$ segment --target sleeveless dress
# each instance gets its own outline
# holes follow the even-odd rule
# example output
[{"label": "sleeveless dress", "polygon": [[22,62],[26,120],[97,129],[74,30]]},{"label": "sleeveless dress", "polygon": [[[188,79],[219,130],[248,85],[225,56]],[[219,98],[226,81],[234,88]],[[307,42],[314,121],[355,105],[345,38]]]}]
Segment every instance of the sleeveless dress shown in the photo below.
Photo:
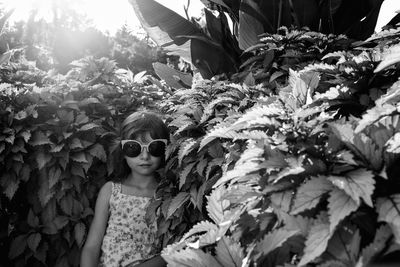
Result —
[{"label": "sleeveless dress", "polygon": [[112,183],[112,193],[109,202],[110,212],[109,219],[105,235],[103,239],[101,250],[100,262],[99,266],[104,267],[119,267],[138,264],[143,261],[153,256],[159,252],[160,248],[156,235],[157,231],[156,224],[148,225],[145,221],[145,217],[146,209],[150,202],[151,198],[124,194],[121,191],[122,187],[120,183]]}]

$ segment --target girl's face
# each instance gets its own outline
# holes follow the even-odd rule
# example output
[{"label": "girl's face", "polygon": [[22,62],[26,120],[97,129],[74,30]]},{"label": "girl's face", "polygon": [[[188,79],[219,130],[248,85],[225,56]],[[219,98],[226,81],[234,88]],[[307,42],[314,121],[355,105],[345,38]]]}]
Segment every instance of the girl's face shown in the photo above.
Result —
[{"label": "girl's face", "polygon": [[[152,176],[159,167],[161,163],[161,157],[156,157],[151,155],[148,151],[149,150],[144,148],[140,154],[136,157],[132,157],[124,156],[127,163],[131,170],[133,175],[148,176]],[[154,139],[150,135],[150,133],[146,133],[140,135],[134,139],[143,145],[148,145]]]}]

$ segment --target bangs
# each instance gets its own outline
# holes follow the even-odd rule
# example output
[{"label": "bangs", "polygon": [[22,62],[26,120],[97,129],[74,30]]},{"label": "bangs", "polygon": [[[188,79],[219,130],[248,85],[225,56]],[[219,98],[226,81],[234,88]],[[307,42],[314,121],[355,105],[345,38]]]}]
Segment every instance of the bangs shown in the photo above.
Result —
[{"label": "bangs", "polygon": [[126,119],[127,120],[124,124],[122,134],[122,139],[135,139],[143,135],[150,134],[151,139],[165,139],[169,140],[169,133],[168,129],[162,120],[157,116],[153,114],[149,113],[144,113],[139,116],[131,117],[131,116]]}]

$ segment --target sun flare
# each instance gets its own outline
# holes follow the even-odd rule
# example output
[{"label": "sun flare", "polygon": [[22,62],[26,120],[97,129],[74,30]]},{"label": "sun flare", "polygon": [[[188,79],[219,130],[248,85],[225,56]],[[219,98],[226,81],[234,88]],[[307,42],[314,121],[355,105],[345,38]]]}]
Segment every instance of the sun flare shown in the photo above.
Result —
[{"label": "sun flare", "polygon": [[54,19],[54,15],[64,11],[73,10],[79,14],[86,16],[98,29],[105,31],[114,31],[119,28],[124,24],[136,26],[138,23],[131,6],[127,0],[119,0],[115,1],[105,0],[33,0],[29,1],[23,0],[3,0],[1,7],[8,10],[13,9],[15,10],[11,18],[12,21],[27,20],[34,11],[35,13],[35,19],[43,19],[50,22]]}]

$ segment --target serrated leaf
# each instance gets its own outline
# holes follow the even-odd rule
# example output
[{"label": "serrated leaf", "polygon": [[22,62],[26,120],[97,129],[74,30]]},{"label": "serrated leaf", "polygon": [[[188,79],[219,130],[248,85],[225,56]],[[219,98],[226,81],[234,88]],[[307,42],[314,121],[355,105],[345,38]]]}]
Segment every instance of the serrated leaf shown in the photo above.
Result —
[{"label": "serrated leaf", "polygon": [[169,205],[167,215],[167,219],[173,215],[177,209],[178,209],[189,200],[190,196],[190,194],[185,192],[181,192],[176,196],[174,197]]},{"label": "serrated leaf", "polygon": [[267,255],[271,252],[280,247],[290,238],[295,235],[300,233],[300,231],[298,230],[290,230],[282,229],[282,228],[269,233],[263,237],[263,239],[257,244],[257,248],[259,252],[263,255]]},{"label": "serrated leaf", "polygon": [[184,184],[185,184],[187,176],[189,175],[192,170],[194,166],[197,162],[193,162],[188,164],[187,164],[180,174],[179,175],[179,189],[181,189]]},{"label": "serrated leaf", "polygon": [[304,254],[299,263],[298,266],[303,266],[312,261],[322,254],[326,249],[328,245],[328,242],[331,236],[330,229],[329,231],[330,225],[327,214],[321,213],[313,223],[311,227],[308,235],[305,244]]},{"label": "serrated leaf", "polygon": [[85,234],[86,230],[86,228],[84,224],[80,222],[76,224],[75,223],[74,230],[74,234],[75,240],[79,248],[81,248],[83,244]]},{"label": "serrated leaf", "polygon": [[358,170],[351,171],[345,174],[345,177],[333,176],[327,177],[332,183],[334,185],[338,188],[345,191],[359,206],[361,197],[367,205],[373,207],[373,205],[371,197],[373,193],[375,186],[374,174],[370,171],[365,169],[356,169]]},{"label": "serrated leaf", "polygon": [[396,240],[397,243],[400,244],[400,236],[396,236],[398,232],[400,228],[400,194],[396,194],[386,197],[377,199],[377,211],[379,215],[378,217],[378,221],[382,221],[387,222],[392,229],[393,233],[395,233]]},{"label": "serrated leaf", "polygon": [[278,173],[274,175],[270,175],[270,176],[268,180],[275,183],[282,179],[283,178],[292,175],[296,175],[301,173],[305,171],[305,167],[304,169],[303,164],[304,157],[287,157],[286,160],[288,167],[285,168]]},{"label": "serrated leaf", "polygon": [[36,131],[35,133],[34,131],[32,138],[31,136],[30,144],[33,146],[37,146],[41,145],[52,144],[50,140],[49,139],[46,134],[41,131]]},{"label": "serrated leaf", "polygon": [[204,232],[214,231],[218,231],[218,226],[211,222],[207,221],[201,221],[195,225],[182,237],[181,241],[182,241],[188,238],[193,235],[198,234],[200,234]]},{"label": "serrated leaf", "polygon": [[247,147],[245,151],[241,154],[239,159],[236,163],[234,168],[226,173],[215,183],[213,187],[215,188],[232,180],[236,178],[244,177],[249,174],[259,171],[263,167],[261,164],[264,158],[263,157],[264,151],[263,147],[257,146],[254,142],[250,142]]},{"label": "serrated leaf", "polygon": [[41,240],[41,235],[38,233],[34,233],[30,235],[29,236],[27,240],[28,247],[34,252],[32,253],[36,253],[37,247],[38,247]]},{"label": "serrated leaf", "polygon": [[37,216],[36,217],[31,208],[28,213],[27,221],[28,225],[32,227],[33,228],[37,227],[39,224],[39,220]]},{"label": "serrated leaf", "polygon": [[78,153],[74,153],[70,155],[70,158],[74,161],[80,163],[88,163],[86,156],[84,152],[76,152]]},{"label": "serrated leaf", "polygon": [[59,152],[64,148],[64,144],[59,144],[57,145],[51,145],[51,149],[50,152],[53,153],[57,153]]},{"label": "serrated leaf", "polygon": [[358,209],[359,205],[348,195],[342,190],[335,188],[332,189],[330,193],[328,208],[330,219],[330,231],[333,232],[341,220],[345,218],[354,211]]},{"label": "serrated leaf", "polygon": [[73,202],[73,198],[71,194],[66,194],[61,200],[59,203],[62,210],[66,215],[71,216],[72,214]]},{"label": "serrated leaf", "polygon": [[206,253],[201,250],[198,250],[187,248],[170,254],[162,254],[163,259],[171,266],[182,267],[222,267],[214,257],[210,254]]},{"label": "serrated leaf", "polygon": [[400,153],[400,134],[398,131],[393,137],[389,139],[385,145],[387,148],[387,152],[394,153]]},{"label": "serrated leaf", "polygon": [[104,162],[106,162],[107,158],[106,152],[103,147],[103,146],[99,144],[95,144],[88,151],[90,155],[99,159]]},{"label": "serrated leaf", "polygon": [[387,116],[391,114],[396,111],[396,107],[392,105],[386,104],[382,104],[384,105],[379,105],[375,106],[372,108],[367,110],[365,114],[363,114],[362,119],[358,121],[358,124],[354,131],[355,133],[359,133],[383,117]]},{"label": "serrated leaf", "polygon": [[8,198],[10,201],[14,196],[19,187],[20,180],[10,179],[9,179],[5,186],[4,193]]},{"label": "serrated leaf", "polygon": [[52,158],[51,157],[50,155],[46,154],[43,152],[39,152],[36,157],[36,161],[38,165],[38,169],[41,170],[46,164],[50,162]]},{"label": "serrated leaf", "polygon": [[77,138],[73,138],[69,146],[71,150],[72,149],[81,149],[85,147],[82,144],[81,140]]},{"label": "serrated leaf", "polygon": [[242,266],[244,255],[243,250],[238,242],[234,242],[231,238],[224,236],[218,241],[216,248],[216,257],[219,262],[222,266],[227,267],[237,267]]},{"label": "serrated leaf", "polygon": [[332,189],[332,186],[326,178],[325,176],[320,176],[312,178],[300,186],[297,191],[295,200],[292,209],[291,214],[297,214],[305,210],[313,208],[318,204],[323,196]]},{"label": "serrated leaf", "polygon": [[55,193],[54,191],[50,190],[49,185],[49,181],[47,176],[44,170],[42,170],[39,175],[39,186],[38,195],[40,202],[42,205],[42,207],[45,207],[46,205]]},{"label": "serrated leaf", "polygon": [[387,241],[391,237],[392,233],[390,227],[387,225],[382,225],[376,232],[373,242],[367,246],[362,250],[361,255],[357,264],[357,266],[368,266],[375,256],[379,254],[386,246]]},{"label": "serrated leaf", "polygon": [[49,187],[51,188],[59,182],[61,178],[61,169],[57,167],[53,166],[49,171],[48,178],[49,176]]},{"label": "serrated leaf", "polygon": [[375,73],[379,72],[392,65],[400,62],[400,45],[398,44],[391,46],[385,52],[382,60],[378,65],[374,71],[374,73]]},{"label": "serrated leaf", "polygon": [[329,260],[331,261],[327,261],[322,264],[318,265],[318,267],[347,267],[349,266],[344,263],[340,261],[336,260]]},{"label": "serrated leaf", "polygon": [[281,217],[285,224],[285,229],[290,230],[296,230],[305,237],[306,237],[309,231],[309,229],[311,225],[311,219],[301,216],[293,216],[285,213],[281,213],[280,216]]},{"label": "serrated leaf", "polygon": [[208,201],[206,209],[207,209],[209,217],[217,224],[221,223],[223,221],[224,217],[224,210],[228,207],[230,203],[226,199],[222,198],[224,191],[223,193],[224,188],[220,187],[213,190],[210,195],[206,197]]},{"label": "serrated leaf", "polygon": [[100,126],[94,123],[89,123],[87,124],[86,124],[79,128],[78,131],[87,131],[95,128],[99,128]]},{"label": "serrated leaf", "polygon": [[355,227],[351,225],[347,224],[345,227],[341,227],[337,229],[334,233],[332,237],[329,241],[328,247],[325,253],[329,255],[334,255],[335,258],[347,263],[350,266],[355,266],[356,262],[359,252],[361,238],[359,230]]},{"label": "serrated leaf", "polygon": [[8,256],[11,259],[13,259],[17,257],[23,253],[27,246],[27,240],[26,235],[21,235],[19,236],[18,236],[12,240]]},{"label": "serrated leaf", "polygon": [[146,223],[149,225],[153,224],[156,221],[157,217],[157,210],[160,206],[162,202],[162,200],[160,199],[155,200],[151,201],[146,210],[145,219]]},{"label": "serrated leaf", "polygon": [[188,155],[191,151],[196,148],[197,140],[191,138],[187,140],[180,146],[180,148],[178,154],[178,162],[180,166],[182,163],[183,158]]},{"label": "serrated leaf", "polygon": [[26,143],[30,140],[31,136],[31,132],[27,130],[20,132],[18,135],[22,137],[23,137],[23,138]]},{"label": "serrated leaf", "polygon": [[205,146],[211,142],[219,138],[223,138],[234,139],[237,134],[234,130],[233,132],[230,127],[216,127],[203,137],[203,138],[200,143],[199,150],[199,151]]}]

